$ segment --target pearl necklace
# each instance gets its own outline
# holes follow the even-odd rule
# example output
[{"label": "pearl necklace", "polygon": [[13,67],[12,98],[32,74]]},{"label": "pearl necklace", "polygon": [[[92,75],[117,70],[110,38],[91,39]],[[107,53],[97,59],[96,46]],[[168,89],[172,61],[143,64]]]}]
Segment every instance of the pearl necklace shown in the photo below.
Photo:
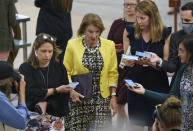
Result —
[{"label": "pearl necklace", "polygon": [[98,43],[96,47],[88,47],[88,45],[86,43],[85,39],[83,39],[83,44],[89,53],[94,53],[98,50],[100,45],[100,40]]}]

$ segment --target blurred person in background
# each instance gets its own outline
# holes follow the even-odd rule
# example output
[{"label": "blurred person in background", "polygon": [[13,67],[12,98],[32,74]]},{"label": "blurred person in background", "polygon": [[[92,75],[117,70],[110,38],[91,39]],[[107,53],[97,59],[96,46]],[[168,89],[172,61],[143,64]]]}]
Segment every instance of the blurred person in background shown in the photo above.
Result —
[{"label": "blurred person in background", "polygon": [[[0,130],[3,131],[16,131],[15,127],[16,128],[19,129],[23,129],[26,127],[27,119],[29,115],[29,113],[27,107],[25,103],[25,88],[26,84],[24,80],[24,76],[22,75],[20,75],[14,71],[12,67],[8,62],[0,61],[0,113]],[[15,85],[17,88],[19,96],[19,101],[18,99],[19,104],[16,108],[11,104],[10,99],[11,101],[11,96],[13,83],[15,83]]]},{"label": "blurred person in background", "polygon": [[40,10],[37,21],[36,31],[36,35],[40,34],[41,33],[46,33],[56,38],[56,43],[60,50],[61,48],[62,52],[59,56],[59,62],[62,63],[63,63],[63,59],[66,47],[68,41],[72,36],[71,14],[72,4],[73,0],[35,0],[35,6],[39,8],[40,8]]},{"label": "blurred person in background", "polygon": [[15,26],[16,22],[15,8],[14,1],[15,0],[1,0],[0,3],[0,19],[1,17],[0,26],[0,61],[7,61],[9,54],[9,52],[14,50],[14,40],[13,42],[14,35],[12,27]]},{"label": "blurred person in background", "polygon": [[156,105],[156,110],[155,108],[153,116],[155,120],[154,121],[153,127],[152,131],[181,131],[181,129],[180,128],[183,120],[181,110],[181,101],[175,97],[174,96],[170,96],[163,104]]},{"label": "blurred person in background", "polygon": [[[17,23],[16,25],[12,27],[14,34],[14,39],[21,40],[22,39],[21,34],[21,29],[19,24]],[[14,48],[14,50],[12,51],[10,51],[8,59],[8,62],[13,66],[14,61],[18,53],[19,49],[18,48]],[[14,0],[16,4],[18,1],[18,0]],[[18,12],[16,8],[16,10],[16,15]]]}]

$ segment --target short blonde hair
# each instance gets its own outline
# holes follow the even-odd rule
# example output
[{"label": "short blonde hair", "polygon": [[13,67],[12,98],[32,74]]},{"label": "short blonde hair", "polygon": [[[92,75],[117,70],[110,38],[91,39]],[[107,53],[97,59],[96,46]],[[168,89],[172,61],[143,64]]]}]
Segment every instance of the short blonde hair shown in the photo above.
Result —
[{"label": "short blonde hair", "polygon": [[99,28],[100,34],[105,30],[105,28],[101,18],[97,14],[91,13],[87,13],[89,14],[86,14],[83,18],[77,33],[78,36],[83,36],[86,29],[89,25],[97,26],[95,27]]}]

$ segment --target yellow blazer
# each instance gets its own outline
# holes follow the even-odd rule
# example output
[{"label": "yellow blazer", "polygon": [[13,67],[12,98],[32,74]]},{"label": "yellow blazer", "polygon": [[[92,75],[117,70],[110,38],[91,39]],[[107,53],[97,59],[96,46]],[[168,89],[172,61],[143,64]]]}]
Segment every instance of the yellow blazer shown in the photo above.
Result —
[{"label": "yellow blazer", "polygon": [[[100,37],[101,42],[101,46],[99,49],[100,52],[103,58],[103,62],[104,62],[103,68],[101,72],[100,79],[100,88],[101,94],[103,98],[106,98],[110,96],[110,87],[117,87],[118,76],[117,65],[117,60],[115,47],[114,42],[111,41]],[[69,81],[71,81],[71,76],[75,75],[84,74],[89,72],[89,70],[83,66],[82,61],[83,55],[85,51],[85,48],[82,43],[82,37],[78,37],[80,38],[73,39],[68,41],[67,47],[65,53],[64,60],[63,62],[66,68],[68,75]]]}]

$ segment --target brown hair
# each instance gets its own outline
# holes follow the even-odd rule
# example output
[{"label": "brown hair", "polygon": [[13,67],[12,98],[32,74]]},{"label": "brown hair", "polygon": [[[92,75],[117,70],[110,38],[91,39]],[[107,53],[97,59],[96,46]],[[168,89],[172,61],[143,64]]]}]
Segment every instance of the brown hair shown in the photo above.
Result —
[{"label": "brown hair", "polygon": [[51,3],[56,6],[57,9],[63,12],[71,12],[72,6],[72,4],[73,0],[51,0]]},{"label": "brown hair", "polygon": [[12,88],[13,78],[11,77],[8,78],[0,80],[0,91],[4,93],[5,95],[6,93],[6,95],[10,100],[10,95],[12,91],[12,90],[11,86]]},{"label": "brown hair", "polygon": [[182,44],[188,53],[187,61],[189,65],[190,64],[192,67],[193,65],[193,34],[186,34],[188,35],[183,36],[181,40],[180,39],[179,44]]},{"label": "brown hair", "polygon": [[[156,5],[153,1],[149,0],[144,0],[142,1],[137,4],[136,11],[148,16],[149,16],[150,20],[150,25],[151,35],[152,41],[153,43],[158,42],[162,39],[163,31],[165,27],[162,21],[160,16],[159,11]],[[141,33],[140,27],[139,26],[137,22],[136,23],[135,30],[134,34],[136,39],[139,39],[139,37]]]},{"label": "brown hair", "polygon": [[181,104],[181,101],[175,97],[173,96],[172,96],[166,100],[163,105],[159,108],[158,109],[162,122],[164,122],[164,123],[167,129],[168,128],[174,127],[176,126],[180,126],[182,122]]},{"label": "brown hair", "polygon": [[58,55],[62,52],[57,48],[56,44],[56,40],[51,36],[47,34],[43,33],[42,33],[38,35],[33,44],[33,46],[29,57],[27,61],[30,65],[36,69],[39,67],[39,61],[37,57],[35,55],[35,51],[41,47],[41,46],[47,42],[51,44],[53,47],[53,53],[52,60],[57,61],[58,61]]},{"label": "brown hair", "polygon": [[86,29],[89,25],[92,25],[97,27],[97,29],[98,27],[100,31],[100,35],[104,30],[105,28],[101,19],[100,16],[96,15],[98,14],[91,13],[87,13],[89,14],[86,14],[83,18],[77,33],[78,36],[83,36]]}]

